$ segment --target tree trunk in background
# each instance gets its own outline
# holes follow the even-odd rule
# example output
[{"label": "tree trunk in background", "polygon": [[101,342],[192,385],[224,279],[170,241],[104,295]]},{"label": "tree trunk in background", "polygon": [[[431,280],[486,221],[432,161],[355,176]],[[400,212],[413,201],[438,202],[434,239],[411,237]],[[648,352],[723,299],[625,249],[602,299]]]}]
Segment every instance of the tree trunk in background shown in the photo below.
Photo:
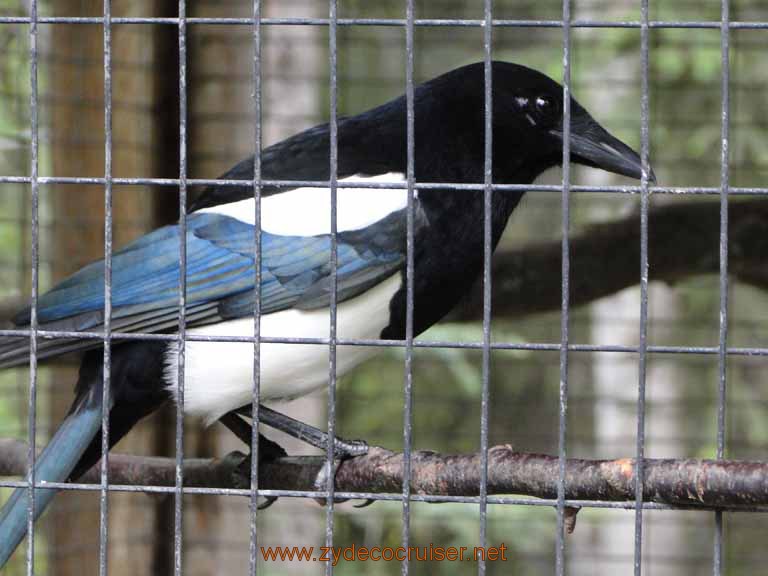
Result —
[{"label": "tree trunk in background", "polygon": [[[51,116],[51,149],[53,173],[59,176],[104,176],[103,131],[103,66],[96,56],[100,53],[103,41],[102,28],[94,26],[59,25],[53,27],[53,43],[56,53],[52,54],[51,81],[53,98]],[[54,253],[51,270],[54,281],[61,279],[84,263],[103,256],[103,191],[101,187],[60,185],[52,187],[49,196],[53,214],[51,247]],[[62,492],[58,495],[48,517],[51,572],[57,576],[95,573],[98,565],[98,549],[92,545],[98,541],[99,514],[97,493]],[[53,430],[67,413],[72,397],[71,389],[53,389],[50,420]],[[56,15],[79,14],[85,3],[76,0],[57,2]],[[74,384],[77,377],[77,367],[73,364],[55,369],[55,380]],[[97,13],[99,1],[90,0],[88,14]]]},{"label": "tree trunk in background", "polygon": [[[58,24],[52,27],[54,52],[50,56],[50,129],[52,173],[57,176],[104,176],[104,103],[103,26]],[[112,27],[113,113],[113,177],[153,177],[172,176],[176,168],[167,174],[168,143],[161,118],[173,117],[173,110],[163,111],[157,105],[174,101],[157,93],[167,86],[156,61],[169,55],[159,53],[159,36],[176,32],[171,26],[120,26]],[[48,202],[53,214],[49,242],[52,263],[51,278],[56,282],[89,261],[104,257],[104,189],[100,186],[59,185],[42,189],[43,202]],[[60,493],[50,511],[48,527],[51,573],[60,576],[98,574],[99,493],[78,493]],[[109,575],[150,574],[155,540],[152,536],[156,502],[144,495],[110,493],[109,502]],[[113,187],[114,245],[118,247],[157,225],[156,216],[164,203],[177,203],[170,187],[158,202],[150,188],[134,187]],[[73,393],[60,383],[76,382],[76,365],[56,369],[57,386],[51,404],[51,424],[57,426],[68,409]],[[142,0],[130,2],[126,0],[112,2],[112,16],[161,16],[164,5],[174,2]],[[102,16],[102,0],[62,0],[52,3],[55,16]],[[122,451],[151,454],[157,425],[150,423],[138,427],[119,445]],[[176,143],[178,132],[169,137]]]}]

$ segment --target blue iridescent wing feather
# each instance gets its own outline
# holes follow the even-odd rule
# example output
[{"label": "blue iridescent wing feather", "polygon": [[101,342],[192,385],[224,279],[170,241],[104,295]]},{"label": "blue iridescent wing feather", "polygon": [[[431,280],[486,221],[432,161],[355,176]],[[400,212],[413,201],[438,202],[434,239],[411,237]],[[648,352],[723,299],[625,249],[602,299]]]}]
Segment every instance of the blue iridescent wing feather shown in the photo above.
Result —
[{"label": "blue iridescent wing feather", "polygon": [[[211,213],[189,215],[186,234],[187,319],[190,326],[252,315],[255,301],[254,247],[255,231],[253,226],[230,217]],[[179,226],[166,226],[144,236],[114,253],[112,260],[112,330],[155,332],[173,329],[177,323],[180,273],[179,251],[181,230]],[[276,235],[262,232],[261,309],[266,314],[293,307],[314,308],[328,305],[330,290],[330,237],[326,235],[305,237]],[[401,269],[404,261],[404,238],[400,236],[402,215],[394,214],[381,222],[388,234],[377,228],[338,234],[338,301],[353,297]],[[71,331],[99,330],[103,324],[104,290],[104,261],[87,265],[38,299],[38,318],[42,328]],[[98,344],[93,341],[47,340],[41,348],[42,358]],[[0,366],[18,363],[18,358],[27,357],[23,341],[11,341],[0,347]],[[17,326],[29,325],[28,307],[13,319]]]}]

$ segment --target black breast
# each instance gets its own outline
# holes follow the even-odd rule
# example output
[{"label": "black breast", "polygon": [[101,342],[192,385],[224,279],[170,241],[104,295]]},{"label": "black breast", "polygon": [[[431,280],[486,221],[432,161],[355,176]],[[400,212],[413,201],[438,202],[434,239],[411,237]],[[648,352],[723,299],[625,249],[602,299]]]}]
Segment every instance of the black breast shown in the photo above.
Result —
[{"label": "black breast", "polygon": [[[470,289],[482,272],[483,260],[483,235],[484,195],[482,191],[450,190],[419,190],[419,203],[426,221],[414,231],[414,335],[423,332],[446,315]],[[510,216],[522,196],[521,192],[494,192],[492,204],[492,245],[495,249]],[[394,296],[390,305],[390,324],[380,333],[383,339],[404,339],[406,316],[406,291],[404,279],[403,285]]]}]

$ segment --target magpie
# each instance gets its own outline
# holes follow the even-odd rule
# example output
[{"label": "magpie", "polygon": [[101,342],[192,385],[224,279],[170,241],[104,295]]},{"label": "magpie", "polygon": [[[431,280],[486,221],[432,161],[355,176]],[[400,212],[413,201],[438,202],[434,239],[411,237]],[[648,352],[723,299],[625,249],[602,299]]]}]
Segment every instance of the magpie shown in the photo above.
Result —
[{"label": "magpie", "polygon": [[[145,235],[112,254],[112,332],[177,333],[179,318],[180,245],[183,234],[186,245],[186,334],[231,337],[253,336],[254,302],[260,299],[262,337],[328,338],[330,322],[331,268],[331,195],[327,185],[292,187],[265,184],[261,194],[261,285],[255,286],[255,199],[252,184],[211,186],[190,204],[185,228],[170,224]],[[484,64],[475,62],[414,87],[414,174],[417,185],[413,198],[414,334],[421,333],[443,317],[471,288],[483,265],[484,190],[440,188],[439,183],[479,184],[484,182]],[[360,114],[338,119],[337,208],[337,338],[404,339],[406,322],[406,232],[407,108],[405,95]],[[498,61],[492,64],[493,183],[530,184],[544,171],[563,162],[563,87],[542,73],[520,65]],[[75,352],[84,352],[71,410],[36,463],[35,480],[61,482],[75,479],[101,458],[103,351],[99,339],[38,339],[37,357],[41,360]],[[110,447],[123,437],[139,420],[178,395],[179,353],[177,341],[116,339],[112,343],[109,417]],[[184,343],[184,411],[212,423],[252,403],[253,344],[243,340],[232,342],[191,340]],[[84,267],[37,299],[37,318],[41,330],[98,332],[104,328],[104,261]],[[260,357],[261,400],[268,402],[301,396],[328,383],[328,345],[313,344],[262,343]],[[323,123],[262,150],[261,177],[265,180],[328,183],[330,176],[330,125]],[[570,161],[638,179],[643,173],[638,153],[607,132],[577,101],[571,98]],[[21,487],[12,495],[0,514],[0,567],[5,563],[26,532],[27,490]],[[524,192],[495,190],[492,194],[491,231],[494,249]],[[28,364],[31,344],[26,336],[0,343],[0,368]],[[376,352],[374,346],[338,346],[337,373],[343,375]],[[222,179],[253,181],[253,156],[234,166]],[[36,490],[34,516],[39,516],[55,494],[53,489]],[[16,327],[29,327],[31,310],[28,306],[12,319]]]}]

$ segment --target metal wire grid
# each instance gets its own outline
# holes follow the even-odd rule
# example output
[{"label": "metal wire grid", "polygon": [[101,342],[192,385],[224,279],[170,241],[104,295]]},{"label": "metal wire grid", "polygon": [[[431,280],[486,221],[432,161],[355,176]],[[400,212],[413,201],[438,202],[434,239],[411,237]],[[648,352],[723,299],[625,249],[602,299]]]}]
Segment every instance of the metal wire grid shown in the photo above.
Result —
[{"label": "metal wire grid", "polygon": [[[255,275],[255,286],[261,286],[261,183],[261,151],[262,147],[261,108],[261,4],[260,0],[254,0],[253,9],[254,22],[253,26],[254,46],[253,50],[254,114],[254,180],[253,184],[255,201],[254,227]],[[249,546],[249,573],[255,576],[258,570],[257,545],[258,479],[259,437],[260,361],[260,331],[261,301],[259,296],[254,290],[254,328],[253,399],[252,406],[253,422],[251,440],[251,466],[249,511],[250,515]],[[333,443],[329,441],[329,449],[333,448]],[[332,289],[335,293],[335,282]]]},{"label": "metal wire grid", "polygon": [[[520,20],[509,19],[492,19],[491,27],[534,28],[632,28],[641,29],[645,25],[642,20],[609,20],[573,19],[565,25],[563,20],[533,19]],[[289,17],[273,18],[265,17],[260,19],[260,25],[325,26],[329,28],[347,26],[377,26],[406,27],[409,19],[385,18],[334,18]],[[216,24],[254,26],[254,18],[217,17],[115,17],[110,19],[111,24],[162,24],[178,26],[183,19],[185,25]],[[723,25],[721,20],[707,21],[685,20],[649,20],[646,25],[650,29],[676,28],[681,29],[709,29],[720,30]],[[412,22],[414,26],[436,27],[472,27],[481,28],[485,26],[486,19],[421,19],[413,18]],[[104,24],[104,17],[42,16],[33,18],[37,24],[69,23],[74,24]],[[754,21],[730,21],[726,24],[729,29],[768,29],[768,21]],[[17,16],[2,16],[0,23],[17,24],[31,24],[33,17]]]},{"label": "metal wire grid", "polygon": [[640,319],[637,416],[635,490],[634,573],[639,576],[642,570],[643,505],[643,468],[645,445],[645,424],[646,408],[645,404],[647,368],[648,304],[648,282],[649,278],[648,253],[648,213],[649,205],[648,182],[649,152],[649,71],[648,0],[641,0],[641,13],[643,25],[641,29],[641,159],[642,165],[641,188],[640,289]]},{"label": "metal wire grid", "polygon": [[[719,309],[719,349],[718,362],[719,372],[717,414],[717,441],[716,458],[723,459],[725,450],[725,422],[727,370],[728,302],[728,208],[729,182],[729,129],[730,95],[729,89],[730,71],[729,45],[730,35],[728,24],[730,16],[728,0],[723,0],[721,16],[721,115],[721,189],[720,200],[719,285],[720,294]],[[715,513],[715,525],[713,574],[722,574],[723,564],[723,511],[718,509]]]},{"label": "metal wire grid", "polygon": [[561,223],[562,232],[561,251],[561,344],[559,357],[560,369],[558,422],[558,474],[557,497],[556,560],[555,566],[558,576],[565,573],[565,491],[567,420],[568,380],[569,311],[570,297],[570,247],[569,242],[570,220],[570,132],[571,104],[570,100],[571,42],[571,9],[570,0],[564,0],[562,9],[563,25],[563,125],[563,163],[561,201],[562,208]]},{"label": "metal wire grid", "polygon": [[[104,117],[105,145],[105,185],[104,189],[105,209],[104,254],[105,259],[104,306],[103,380],[102,391],[102,427],[101,446],[104,457],[101,459],[99,513],[99,576],[106,576],[108,569],[107,563],[108,525],[108,482],[110,393],[111,371],[111,324],[112,302],[112,242],[113,238],[112,187],[112,63],[111,4],[109,0],[105,0],[104,5],[103,47],[104,51],[104,91],[105,113]],[[182,271],[180,283],[185,281],[185,275]],[[184,312],[182,299],[180,313],[182,317]],[[182,252],[182,270],[185,263]],[[34,537],[28,531],[29,541]]]},{"label": "metal wire grid", "polygon": [[[402,516],[403,520],[402,535],[403,546],[408,546],[410,539],[410,501],[411,455],[413,436],[413,344],[414,258],[413,227],[414,165],[415,144],[414,123],[414,28],[413,24],[414,12],[413,0],[408,0],[406,8],[407,23],[406,28],[406,77],[407,159],[406,166],[407,200],[406,289],[406,315],[405,332],[406,350],[404,368],[403,448],[404,457],[402,500]],[[407,556],[402,565],[402,574],[408,574],[409,560]]]},{"label": "metal wire grid", "polygon": [[32,303],[30,319],[30,386],[28,412],[28,470],[26,476],[28,491],[28,515],[27,530],[28,538],[26,563],[28,576],[32,576],[34,568],[34,473],[35,455],[37,372],[37,309],[39,258],[39,202],[38,163],[39,141],[37,100],[38,96],[38,56],[37,1],[32,0],[30,7],[30,26],[29,30],[30,50],[30,123],[31,137],[30,148],[31,204],[31,295]]},{"label": "metal wire grid", "polygon": [[[719,370],[717,425],[717,458],[724,457],[726,369],[728,355],[768,355],[765,348],[728,348],[728,286],[727,263],[728,199],[730,195],[764,195],[766,188],[730,188],[728,164],[729,124],[729,30],[768,28],[768,22],[731,22],[728,0],[722,0],[721,22],[668,22],[648,20],[648,0],[641,1],[641,21],[572,21],[570,0],[563,0],[562,20],[493,20],[491,0],[484,0],[484,20],[453,20],[415,19],[413,0],[406,0],[406,19],[338,19],[336,0],[329,0],[329,18],[261,18],[261,2],[254,0],[253,18],[186,18],[186,1],[179,0],[179,18],[111,18],[110,0],[105,0],[103,18],[38,17],[37,0],[31,0],[29,17],[0,17],[0,23],[28,24],[30,45],[30,99],[31,157],[30,176],[0,177],[0,183],[30,184],[32,208],[31,280],[32,310],[29,330],[1,330],[0,337],[29,337],[31,347],[30,370],[28,475],[24,482],[1,482],[2,486],[27,487],[29,495],[27,574],[34,573],[33,515],[34,479],[37,373],[37,343],[39,338],[94,338],[104,340],[104,406],[108,405],[111,338],[169,340],[179,345],[179,375],[183,384],[185,340],[254,342],[254,408],[259,407],[259,343],[327,344],[330,352],[328,414],[328,430],[332,436],[335,430],[336,346],[345,345],[405,347],[404,478],[409,478],[412,437],[412,354],[415,347],[477,348],[482,350],[481,443],[483,469],[479,497],[411,495],[407,481],[401,494],[335,493],[330,477],[325,492],[257,490],[258,457],[253,459],[250,490],[183,488],[183,385],[180,389],[176,428],[176,483],[175,487],[109,485],[106,455],[102,462],[100,485],[48,483],[44,486],[68,490],[98,490],[100,494],[100,574],[107,574],[107,491],[173,493],[175,498],[175,574],[182,574],[182,494],[190,493],[251,496],[250,571],[256,573],[256,496],[327,497],[326,545],[333,545],[333,496],[402,501],[403,545],[409,545],[410,501],[479,503],[480,509],[480,546],[485,545],[487,503],[550,506],[557,508],[556,570],[559,575],[565,572],[564,508],[568,507],[622,508],[636,509],[634,574],[642,573],[643,510],[675,508],[644,501],[641,481],[645,439],[644,431],[646,362],[649,353],[717,354]],[[187,179],[186,144],[186,36],[187,24],[251,24],[254,34],[254,131],[256,146],[253,187],[256,200],[256,223],[260,222],[260,194],[262,185],[328,185],[332,197],[331,255],[332,273],[330,338],[266,338],[260,336],[259,301],[255,299],[254,338],[228,338],[185,336],[185,246],[181,241],[180,314],[178,335],[126,334],[111,331],[112,185],[119,184],[179,186],[180,226],[186,227],[186,191],[191,184],[243,185],[243,181],[195,180]],[[343,185],[337,182],[337,31],[338,26],[404,26],[406,33],[406,76],[408,169],[405,187],[408,192],[407,325],[405,341],[345,339],[336,337],[336,192]],[[722,59],[721,180],[719,187],[652,187],[648,181],[649,134],[648,31],[655,28],[711,28],[720,30]],[[502,26],[563,28],[564,133],[562,186],[492,185],[491,46],[493,28]],[[641,153],[644,169],[640,186],[570,186],[569,154],[570,36],[572,27],[640,28],[641,36]],[[414,179],[413,36],[415,26],[480,26],[484,27],[485,97],[485,171],[482,185],[420,184]],[[721,201],[719,339],[718,347],[648,346],[648,208],[650,193],[709,195],[718,194]],[[523,344],[490,341],[490,201],[495,190],[523,190],[560,193],[562,197],[562,278],[561,343]],[[640,345],[636,346],[571,345],[569,335],[569,255],[570,193],[593,191],[641,195]],[[260,179],[261,116],[261,26],[286,24],[329,26],[331,141],[329,182],[275,182]],[[453,191],[484,190],[483,342],[458,343],[414,340],[413,332],[413,193],[416,188],[445,187]],[[565,500],[565,450],[568,389],[568,360],[570,351],[637,352],[639,364],[636,453],[638,461],[635,502],[589,502]],[[490,351],[499,349],[551,350],[560,352],[559,450],[560,473],[557,499],[551,500],[487,496],[488,407]],[[115,24],[165,24],[178,26],[180,109],[180,158],[178,179],[112,178],[111,26]],[[39,23],[104,24],[105,165],[103,178],[40,177],[38,173],[38,130],[37,39]],[[39,185],[48,183],[101,184],[105,186],[105,331],[85,333],[38,330],[37,313],[39,253]],[[713,574],[723,573],[722,511],[716,512]],[[256,281],[260,274],[260,234],[255,234]],[[102,447],[108,447],[108,412],[103,413]],[[257,428],[253,427],[253,455],[258,451]],[[332,464],[333,444],[328,445],[328,463]],[[485,562],[478,563],[478,573],[485,574]],[[384,183],[368,187],[395,187]],[[325,572],[332,573],[333,567],[327,563]],[[749,508],[765,512],[765,506]],[[401,569],[408,574],[407,560]]]},{"label": "metal wire grid", "polygon": [[[331,205],[330,248],[330,264],[331,268],[330,285],[329,368],[327,429],[329,441],[326,450],[328,471],[333,471],[334,446],[332,440],[335,436],[336,422],[336,399],[337,321],[337,263],[338,259],[337,230],[338,120],[337,100],[338,96],[337,85],[337,16],[338,6],[337,0],[329,0],[330,26],[329,30],[330,106],[330,129],[329,133],[330,149],[329,182]],[[325,546],[333,546],[334,510],[334,483],[332,474],[328,474],[326,482],[326,501]],[[328,576],[333,573],[333,567],[326,563],[325,572]],[[407,513],[407,507],[404,503],[404,517]],[[409,427],[407,421],[404,427]],[[404,570],[408,569],[404,564]]]}]

